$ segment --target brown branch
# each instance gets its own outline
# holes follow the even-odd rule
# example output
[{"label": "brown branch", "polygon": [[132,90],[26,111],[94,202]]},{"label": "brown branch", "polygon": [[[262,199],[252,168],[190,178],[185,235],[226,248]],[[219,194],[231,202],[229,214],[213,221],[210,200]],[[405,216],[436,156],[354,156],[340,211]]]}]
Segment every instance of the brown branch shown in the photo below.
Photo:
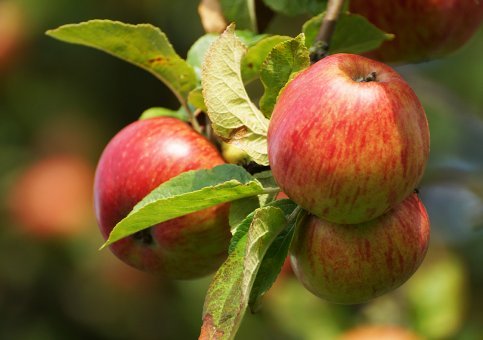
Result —
[{"label": "brown branch", "polygon": [[326,13],[322,22],[317,36],[313,46],[310,50],[310,54],[311,62],[314,63],[323,58],[328,54],[330,43],[331,38],[335,30],[336,24],[342,10],[344,2],[344,0],[329,0],[328,3]]}]

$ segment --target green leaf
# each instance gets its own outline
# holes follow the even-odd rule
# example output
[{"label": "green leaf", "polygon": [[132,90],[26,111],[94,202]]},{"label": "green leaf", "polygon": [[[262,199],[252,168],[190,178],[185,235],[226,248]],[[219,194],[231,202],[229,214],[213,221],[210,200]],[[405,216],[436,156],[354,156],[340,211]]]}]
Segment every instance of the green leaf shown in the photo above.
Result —
[{"label": "green leaf", "polygon": [[206,170],[198,170],[185,172],[160,185],[138,203],[128,215],[115,226],[102,248],[125,237],[162,222],[213,206],[222,203],[260,194],[264,191],[262,185],[256,180],[243,168],[235,165],[225,164]]},{"label": "green leaf", "polygon": [[266,193],[255,196],[245,198],[232,202],[230,207],[229,222],[231,227],[231,231],[234,236],[231,241],[230,250],[234,247],[239,237],[245,234],[251,222],[252,215],[250,216],[255,210],[266,205],[281,207],[277,205],[280,201],[274,202],[279,191],[277,191],[278,187],[272,175],[272,171],[264,171],[252,176],[260,182],[264,189],[269,191],[273,190],[273,192]]},{"label": "green leaf", "polygon": [[219,34],[209,33],[204,35],[200,38],[192,45],[187,54],[187,61],[194,69],[196,73],[198,80],[202,79],[201,78],[201,69],[204,58],[206,53],[210,46],[219,36]]},{"label": "green leaf", "polygon": [[261,208],[257,208],[246,216],[236,227],[236,228],[231,231],[233,235],[229,245],[228,251],[228,255],[229,254],[236,250],[238,243],[242,241],[246,236],[249,231],[250,227],[253,222],[255,215],[256,211]]},{"label": "green leaf", "polygon": [[212,122],[212,126],[215,133],[226,142],[233,144],[246,152],[257,164],[268,165],[267,144],[266,138],[269,122],[251,101],[248,96],[241,77],[240,64],[246,48],[234,33],[235,27],[232,23],[226,30],[210,47],[204,60],[202,71],[202,79],[203,95],[209,116]]},{"label": "green leaf", "polygon": [[235,22],[239,28],[249,30],[255,32],[257,31],[257,27],[255,9],[255,0],[220,0],[220,3],[224,17],[226,18],[228,22]]},{"label": "green leaf", "polygon": [[248,30],[236,30],[235,33],[238,38],[242,41],[242,43],[248,47],[250,47],[256,44],[260,41],[264,39],[270,35],[266,34],[256,34],[255,32]]},{"label": "green leaf", "polygon": [[255,280],[259,267],[266,252],[273,241],[286,225],[285,215],[281,209],[274,207],[262,207],[255,211],[248,233],[244,235],[215,275],[210,285],[206,296],[203,313],[202,338],[232,339],[235,335],[248,305],[251,288]]},{"label": "green leaf", "polygon": [[[194,68],[198,80],[201,81],[201,70],[203,61],[206,54],[210,46],[219,36],[219,34],[213,33],[209,33],[204,35],[195,42],[191,47],[188,52],[187,57],[187,62]],[[250,31],[237,30],[235,33],[236,35],[245,45],[250,46],[256,44],[268,36],[267,34],[258,35]]]},{"label": "green leaf", "polygon": [[262,67],[260,73],[260,77],[265,89],[264,93],[260,100],[260,109],[266,117],[270,117],[278,96],[280,92],[292,77],[298,72],[306,68],[310,65],[309,50],[305,47],[304,35],[300,34],[296,38],[282,42],[276,45],[269,54]]},{"label": "green leaf", "polygon": [[327,4],[327,0],[264,0],[264,3],[269,7],[276,12],[282,13],[286,15],[292,16],[301,14],[308,13],[315,15],[325,10]]},{"label": "green leaf", "polygon": [[[342,53],[352,53],[356,54],[372,50],[380,46],[384,41],[393,39],[394,35],[385,33],[372,24],[364,16],[342,12],[337,22],[335,31],[331,39],[329,50],[329,54]],[[302,29],[306,37],[306,46],[311,47],[314,43],[324,17],[325,12],[312,18],[304,24]]]},{"label": "green leaf", "polygon": [[144,111],[139,118],[139,120],[147,119],[164,116],[173,117],[187,122],[188,121],[190,120],[190,116],[182,106],[181,108],[176,111],[169,109],[161,107],[153,107]]},{"label": "green leaf", "polygon": [[[256,209],[248,214],[236,227],[232,232],[233,236],[230,242],[229,249],[229,254],[236,248],[237,244],[248,232],[256,211]],[[292,201],[288,199],[283,199],[281,200],[274,201],[267,204],[267,207],[274,207],[278,208],[282,210],[288,219],[289,216],[296,207],[296,204]]]},{"label": "green leaf", "polygon": [[259,78],[260,67],[274,46],[281,42],[291,39],[287,36],[280,36],[276,35],[274,36],[269,36],[250,47],[248,49],[242,60],[241,66],[242,78],[244,83],[248,83],[258,78]]},{"label": "green leaf", "polygon": [[229,222],[231,229],[232,234],[236,233],[236,229],[241,222],[243,222],[248,215],[260,207],[259,201],[257,196],[253,196],[237,200],[232,202],[230,206],[229,218]]},{"label": "green leaf", "polygon": [[53,30],[47,31],[47,35],[63,41],[95,48],[101,50],[140,67],[151,73],[166,84],[178,98],[180,102],[184,103],[190,91],[196,87],[196,77],[193,68],[176,53],[165,35],[160,29],[148,24],[132,25],[115,21],[103,20],[93,20],[84,23],[65,25]]},{"label": "green leaf", "polygon": [[280,273],[282,267],[287,257],[291,242],[296,228],[302,221],[306,214],[303,210],[295,210],[297,206],[294,202],[285,199],[276,202],[280,205],[285,205],[283,210],[288,220],[288,225],[276,238],[271,244],[264,257],[259,269],[251,291],[249,302],[250,309],[253,313],[259,310],[261,306],[261,299],[263,296],[271,287]]},{"label": "green leaf", "polygon": [[263,188],[269,192],[258,196],[260,206],[263,206],[275,200],[280,190],[272,174],[272,171],[268,170],[269,171],[265,171],[255,174],[254,177],[262,184]]},{"label": "green leaf", "polygon": [[255,162],[262,165],[268,165],[267,142],[267,137],[264,135],[260,135],[244,128],[239,129],[241,130],[234,131],[227,141],[228,143],[236,146],[246,152],[251,159]]},{"label": "green leaf", "polygon": [[203,88],[199,87],[190,92],[188,96],[188,102],[198,109],[200,109],[205,112],[207,111],[206,105],[205,105],[203,96],[202,89]]}]

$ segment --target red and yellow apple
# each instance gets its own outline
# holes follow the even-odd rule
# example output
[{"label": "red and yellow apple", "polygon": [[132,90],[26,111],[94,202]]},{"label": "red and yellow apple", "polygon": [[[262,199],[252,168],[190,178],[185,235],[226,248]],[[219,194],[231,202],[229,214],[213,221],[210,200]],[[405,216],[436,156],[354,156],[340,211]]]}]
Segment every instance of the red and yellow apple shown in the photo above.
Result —
[{"label": "red and yellow apple", "polygon": [[396,1],[378,0],[350,0],[350,11],[365,16],[375,25],[386,32],[395,34],[395,40],[385,42],[377,49],[366,54],[370,57],[384,62],[417,62],[444,56],[449,53],[454,51],[466,43],[477,30],[483,19],[483,2],[478,0],[400,0]]},{"label": "red and yellow apple", "polygon": [[30,236],[44,239],[69,237],[77,235],[81,232],[88,229],[93,219],[92,212],[92,182],[94,175],[94,167],[82,157],[76,155],[60,154],[47,156],[39,160],[25,169],[14,183],[10,192],[8,202],[13,218],[23,232]]},{"label": "red and yellow apple", "polygon": [[[109,142],[100,159],[96,172],[94,189],[96,214],[102,234],[106,238],[117,223],[128,214],[137,203],[159,185],[186,171],[211,168],[224,162],[215,146],[185,123],[174,118],[162,117],[137,121],[122,130]],[[226,257],[230,234],[228,220],[229,204],[223,204],[167,221],[116,242],[109,247],[113,253],[122,260],[132,266],[145,271],[157,273],[172,279],[190,279],[204,276],[216,270]]]},{"label": "red and yellow apple", "polygon": [[416,187],[422,176],[429,154],[429,133],[426,115],[416,95],[400,75],[388,66],[361,56],[348,54],[337,54],[325,58],[298,74],[282,91],[275,106],[269,126],[268,137],[268,155],[273,175],[282,190],[295,202],[316,216],[334,223],[348,224],[365,222],[378,217],[404,200]]},{"label": "red and yellow apple", "polygon": [[334,303],[347,304],[362,303],[388,292],[402,285],[418,268],[425,256],[430,236],[430,223],[425,209],[417,194],[413,194],[388,213],[372,221],[354,225],[344,225],[327,222],[312,215],[296,230],[290,252],[293,270],[298,279],[306,288],[317,296]]}]

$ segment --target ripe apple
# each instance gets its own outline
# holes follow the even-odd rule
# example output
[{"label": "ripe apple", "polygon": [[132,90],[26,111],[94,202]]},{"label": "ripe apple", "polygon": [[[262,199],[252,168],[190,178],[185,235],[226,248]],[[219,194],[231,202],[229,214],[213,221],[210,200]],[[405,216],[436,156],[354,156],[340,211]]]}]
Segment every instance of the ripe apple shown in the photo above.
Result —
[{"label": "ripe apple", "polygon": [[383,340],[420,340],[424,339],[411,331],[398,326],[384,325],[366,325],[364,326],[359,326],[344,333],[340,336],[339,340],[376,340],[374,339]]},{"label": "ripe apple", "polygon": [[[224,162],[216,148],[207,140],[182,121],[168,117],[160,117],[134,122],[119,132],[109,143],[103,152],[96,171],[94,190],[96,216],[103,235],[106,239],[114,226],[131,211],[135,204],[162,183],[186,171],[200,169],[209,169]],[[145,271],[159,273],[169,278],[178,279],[189,279],[203,276],[212,272],[224,261],[227,251],[230,234],[228,220],[229,204],[223,204],[164,222],[114,243],[110,247],[113,253],[122,260],[132,266]]]},{"label": "ripe apple", "polygon": [[417,196],[413,194],[392,210],[379,218],[365,223],[354,225],[341,225],[328,222],[311,215],[296,232],[291,247],[291,255],[292,267],[296,276],[307,289],[319,297],[335,303],[348,304],[361,303],[386,293],[400,286],[417,270],[425,255],[428,245],[430,233],[429,220],[424,206]]},{"label": "ripe apple", "polygon": [[483,2],[474,0],[410,0],[398,1],[376,0],[350,0],[350,11],[364,16],[376,26],[389,33],[395,34],[395,40],[385,42],[377,49],[368,53],[367,56],[386,62],[416,62],[443,56],[457,49],[467,42],[477,29],[482,21],[483,17]]},{"label": "ripe apple", "polygon": [[44,239],[69,237],[77,235],[88,228],[93,220],[92,209],[92,182],[94,175],[94,167],[82,157],[76,155],[58,154],[42,158],[26,168],[14,183],[8,197],[8,206],[14,220],[18,225],[19,229],[29,236]]},{"label": "ripe apple", "polygon": [[300,73],[282,90],[274,109],[268,131],[268,155],[273,175],[280,187],[291,199],[314,215],[332,222],[346,224],[365,222],[374,219],[399,203],[413,191],[422,176],[429,154],[429,130],[424,110],[415,94],[403,79],[391,67],[361,56],[348,54],[337,54],[325,58]]}]

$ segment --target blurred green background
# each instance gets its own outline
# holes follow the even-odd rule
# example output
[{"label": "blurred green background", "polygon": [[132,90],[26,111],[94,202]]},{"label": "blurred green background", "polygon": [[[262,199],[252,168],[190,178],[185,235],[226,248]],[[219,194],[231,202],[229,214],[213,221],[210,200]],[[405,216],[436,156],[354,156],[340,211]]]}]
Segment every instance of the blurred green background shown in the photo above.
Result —
[{"label": "blurred green background", "polygon": [[[47,29],[96,18],[114,19],[132,23],[150,22],[165,32],[180,55],[185,57],[188,49],[203,33],[197,11],[198,1],[136,0],[73,1],[63,0],[0,0],[0,339],[194,339],[200,332],[202,303],[210,278],[189,282],[168,282],[141,273],[122,264],[107,251],[97,252],[102,241],[93,216],[91,197],[92,178],[96,162],[104,146],[115,133],[151,106],[161,106],[177,109],[178,103],[166,87],[148,73],[105,54],[86,48],[64,44],[43,35]],[[418,94],[426,109],[431,129],[431,158],[420,191],[432,222],[432,239],[427,258],[418,272],[401,288],[367,304],[354,306],[340,306],[326,303],[312,296],[288,273],[282,276],[265,300],[265,306],[258,315],[246,314],[238,339],[332,339],[351,327],[368,324],[389,324],[402,326],[430,339],[481,339],[483,332],[483,231],[483,32],[481,28],[465,47],[445,59],[398,68]],[[277,15],[267,30],[296,36],[306,17],[291,18]]]}]

